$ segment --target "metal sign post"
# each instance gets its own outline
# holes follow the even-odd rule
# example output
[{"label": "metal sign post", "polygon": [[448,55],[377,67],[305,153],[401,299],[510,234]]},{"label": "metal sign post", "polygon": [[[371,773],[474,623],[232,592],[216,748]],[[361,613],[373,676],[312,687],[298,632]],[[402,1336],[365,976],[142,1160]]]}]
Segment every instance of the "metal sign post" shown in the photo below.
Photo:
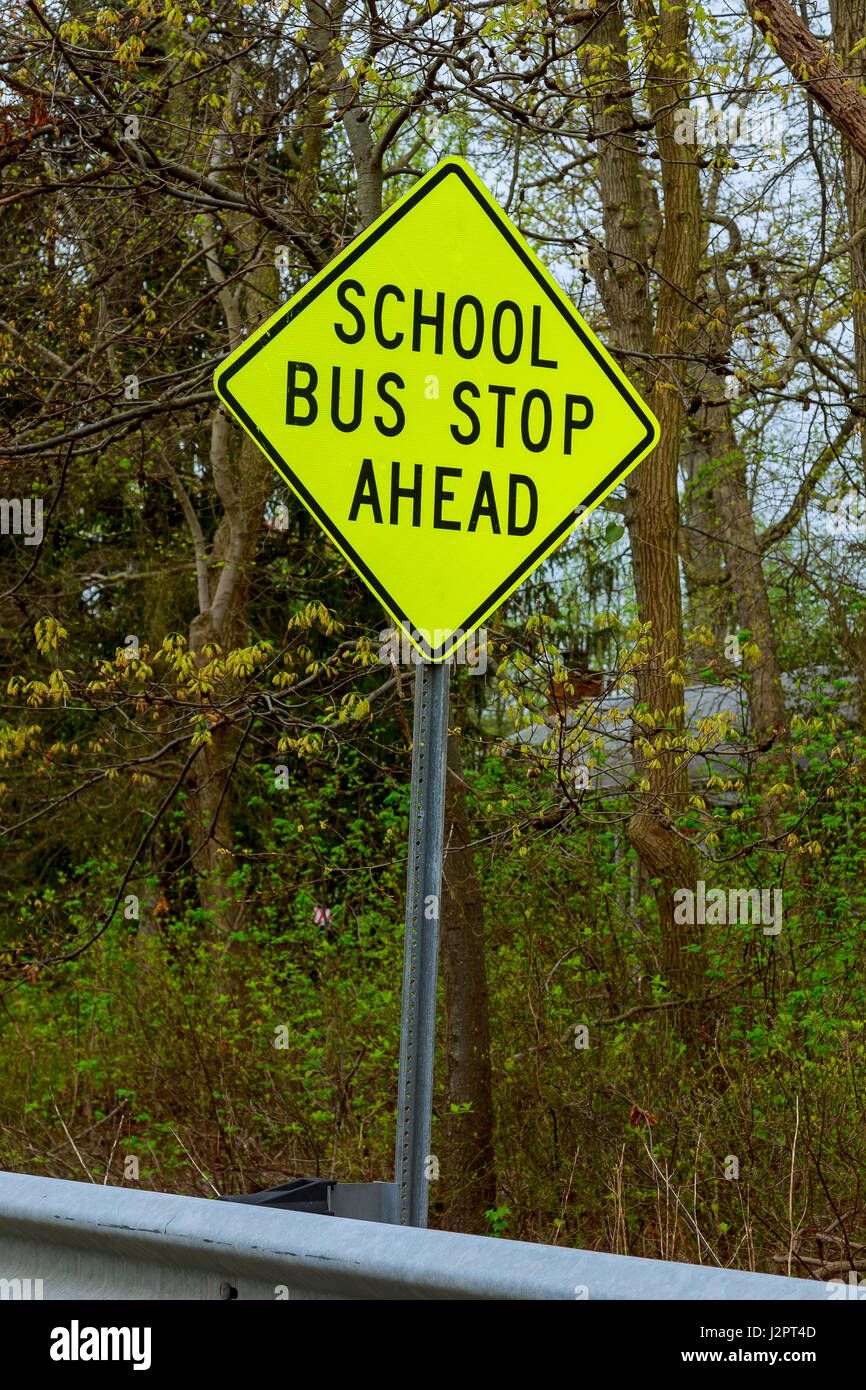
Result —
[{"label": "metal sign post", "polygon": [[443,848],[450,671],[450,662],[436,664],[422,663],[416,666],[406,909],[395,1174],[399,1224],[418,1227],[427,1225],[435,1038],[439,928]]}]

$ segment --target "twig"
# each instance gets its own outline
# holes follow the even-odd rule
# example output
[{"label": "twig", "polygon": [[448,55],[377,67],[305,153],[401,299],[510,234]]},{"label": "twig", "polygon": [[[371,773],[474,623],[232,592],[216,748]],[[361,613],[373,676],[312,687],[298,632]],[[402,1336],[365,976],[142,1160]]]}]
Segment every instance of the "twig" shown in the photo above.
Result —
[{"label": "twig", "polygon": [[57,1105],[53,1092],[50,1092],[53,1105],[65,1134],[79,1162],[87,1175],[90,1182],[95,1184],[95,1180],[79,1151],[72,1136],[65,1123]]},{"label": "twig", "polygon": [[200,1175],[204,1180],[210,1186],[217,1197],[221,1196],[219,1191],[210,1178],[206,1175],[190,1152],[183,1143],[176,1131],[173,1128],[169,1127],[170,1132],[175,1138]]}]

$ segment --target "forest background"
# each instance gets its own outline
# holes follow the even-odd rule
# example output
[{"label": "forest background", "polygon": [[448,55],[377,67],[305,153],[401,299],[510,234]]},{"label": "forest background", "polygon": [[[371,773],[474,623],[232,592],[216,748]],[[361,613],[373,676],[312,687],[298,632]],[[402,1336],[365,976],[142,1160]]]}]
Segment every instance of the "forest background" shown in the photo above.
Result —
[{"label": "forest background", "polygon": [[[413,667],[389,659],[382,611],[262,456],[218,407],[210,379],[219,361],[446,153],[468,158],[641,392],[662,425],[660,446],[490,621],[484,670],[453,668],[431,1222],[444,1228],[824,1278],[866,1268],[864,1005],[866,627],[866,0],[773,0],[402,3],[398,0],[89,4],[13,0],[0,23],[0,470],[0,822],[0,1165],[6,1169],[214,1196],[307,1175],[387,1180],[393,1168]],[[782,894],[781,931],[755,920],[688,922],[680,904],[698,886]]]}]

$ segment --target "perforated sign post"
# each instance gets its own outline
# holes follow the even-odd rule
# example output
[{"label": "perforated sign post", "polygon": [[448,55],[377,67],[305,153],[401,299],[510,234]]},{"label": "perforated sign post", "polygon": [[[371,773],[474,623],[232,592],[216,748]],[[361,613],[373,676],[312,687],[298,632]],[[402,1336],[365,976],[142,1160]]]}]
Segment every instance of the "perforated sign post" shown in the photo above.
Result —
[{"label": "perforated sign post", "polygon": [[657,443],[658,425],[634,389],[467,163],[450,157],[431,170],[229,357],[215,373],[216,392],[410,640],[417,656],[396,1174],[402,1223],[426,1225],[450,660],[465,640]]}]

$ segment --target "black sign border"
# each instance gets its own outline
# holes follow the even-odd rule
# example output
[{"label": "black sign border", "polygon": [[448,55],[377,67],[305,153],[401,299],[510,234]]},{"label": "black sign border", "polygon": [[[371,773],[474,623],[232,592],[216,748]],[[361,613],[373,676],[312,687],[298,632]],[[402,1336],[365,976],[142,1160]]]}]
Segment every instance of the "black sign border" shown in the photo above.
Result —
[{"label": "black sign border", "polygon": [[265,454],[350,561],[388,611],[413,637],[428,661],[442,661],[451,637],[434,649],[418,633],[407,615],[400,615],[400,607],[340,531],[236,399],[228,385],[233,375],[255,356],[357,260],[447,177],[457,175],[526,268],[646,429],[646,435],[566,517],[455,630],[467,636],[496,605],[499,599],[530,573],[538,559],[567,532],[579,516],[621,476],[656,437],[655,423],[589,340],[570,305],[557,294],[512,233],[511,228],[500,220],[498,209],[490,205],[459,162],[445,160],[419,188],[407,196],[341,255],[329,270],[291,301],[282,317],[225,368],[218,369],[214,377],[217,394],[227,403]]}]

